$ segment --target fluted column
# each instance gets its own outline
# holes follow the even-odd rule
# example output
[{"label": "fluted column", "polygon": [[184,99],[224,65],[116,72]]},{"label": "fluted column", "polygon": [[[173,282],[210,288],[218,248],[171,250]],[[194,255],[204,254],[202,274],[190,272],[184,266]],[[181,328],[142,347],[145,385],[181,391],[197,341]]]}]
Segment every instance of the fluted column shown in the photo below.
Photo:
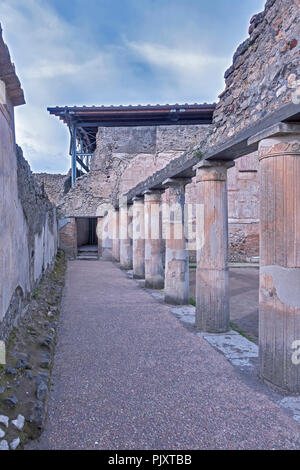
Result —
[{"label": "fluted column", "polygon": [[196,285],[196,326],[203,331],[221,333],[229,330],[229,283],[228,260],[228,220],[227,197],[227,168],[233,164],[222,162],[214,162],[202,161],[197,167],[197,174],[196,178],[198,191],[198,200],[196,209],[197,225],[197,262]]},{"label": "fluted column", "polygon": [[98,217],[97,220],[96,232],[98,241],[98,258],[101,258],[102,256],[102,238],[103,234],[102,233],[103,221],[103,217]]},{"label": "fluted column", "polygon": [[143,279],[145,276],[145,232],[144,209],[144,197],[134,197],[133,200],[133,278]]},{"label": "fluted column", "polygon": [[104,260],[111,261],[112,259],[112,212],[109,211],[103,218],[102,221],[102,259]]},{"label": "fluted column", "polygon": [[112,237],[112,256],[113,260],[118,261],[120,261],[120,249],[119,228],[119,209],[115,209],[112,214],[112,226],[113,230]]},{"label": "fluted column", "polygon": [[173,304],[189,304],[189,257],[186,240],[184,223],[185,209],[185,185],[189,183],[190,179],[175,178],[173,179],[170,178],[162,184],[169,189],[168,194],[168,205],[167,203],[168,218],[166,230],[166,237],[165,241],[166,245],[165,264],[165,302]]},{"label": "fluted column", "polygon": [[127,204],[127,200],[125,199],[120,201],[119,214],[119,222],[120,244],[120,264],[122,269],[128,270],[132,269],[132,237],[130,231],[130,225],[132,220],[131,211],[131,206]]},{"label": "fluted column", "polygon": [[149,288],[160,289],[164,287],[164,273],[161,248],[162,242],[162,227],[161,204],[161,191],[147,191],[144,195],[144,206],[145,228],[145,286]]},{"label": "fluted column", "polygon": [[268,129],[255,137],[259,142],[260,180],[260,280],[259,303],[259,341],[260,373],[262,378],[289,392],[300,393],[300,125],[285,124],[281,123]]}]

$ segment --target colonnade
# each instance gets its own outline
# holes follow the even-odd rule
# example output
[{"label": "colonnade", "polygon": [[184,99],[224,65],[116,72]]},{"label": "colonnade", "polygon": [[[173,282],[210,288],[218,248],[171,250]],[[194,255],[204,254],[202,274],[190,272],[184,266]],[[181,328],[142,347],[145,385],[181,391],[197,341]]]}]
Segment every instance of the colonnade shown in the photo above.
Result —
[{"label": "colonnade", "polygon": [[[300,124],[280,124],[268,129],[250,139],[252,143],[257,141],[260,166],[260,276],[259,299],[259,342],[260,374],[262,378],[287,391],[300,393]],[[122,269],[133,269],[134,278],[145,278],[146,287],[164,289],[165,300],[169,303],[182,305],[189,303],[189,259],[184,219],[185,215],[185,187],[189,180],[185,178],[170,178],[163,182],[160,189],[149,189],[136,197],[129,204],[121,204],[115,215],[119,235],[113,243],[113,256],[120,264]],[[225,160],[211,161],[204,160],[195,166],[198,201],[196,209],[197,243],[196,304],[195,327],[209,333],[222,333],[230,330],[228,250],[227,171],[234,163]],[[162,248],[163,241],[161,201],[162,192],[168,188],[168,202],[169,208],[167,230],[165,238],[165,269],[163,265]]]}]

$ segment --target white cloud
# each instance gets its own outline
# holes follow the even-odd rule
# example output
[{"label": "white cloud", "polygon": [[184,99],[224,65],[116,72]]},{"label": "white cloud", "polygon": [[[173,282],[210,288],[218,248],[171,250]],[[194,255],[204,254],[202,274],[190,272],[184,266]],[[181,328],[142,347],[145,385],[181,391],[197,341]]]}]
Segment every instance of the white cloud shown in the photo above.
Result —
[{"label": "white cloud", "polygon": [[96,95],[99,86],[104,87],[113,84],[117,75],[117,69],[112,54],[106,50],[101,51],[98,45],[86,43],[80,29],[64,21],[46,2],[39,0],[9,0],[0,0],[1,18],[5,39],[8,42],[12,58],[16,64],[16,69],[25,92],[26,106],[16,108],[16,130],[17,142],[23,147],[25,156],[29,161],[34,171],[39,171],[44,168],[53,171],[67,171],[69,164],[67,157],[68,151],[68,130],[57,118],[50,116],[46,110],[47,106],[66,104],[72,94],[78,97],[78,102],[70,104],[80,104],[81,100],[85,99],[85,104],[95,104],[88,102],[91,96]]},{"label": "white cloud", "polygon": [[197,97],[196,101],[201,100],[201,96],[208,96],[208,100],[222,90],[223,84],[223,76],[222,72],[228,64],[228,58],[212,56],[202,53],[199,47],[196,51],[190,47],[163,45],[152,42],[128,42],[127,45],[140,59],[148,64],[157,74],[162,76],[162,89],[167,96],[174,96],[176,101],[176,94],[179,100],[187,100],[192,96]]},{"label": "white cloud", "polygon": [[70,23],[60,16],[48,0],[0,0],[1,20],[5,39],[8,45],[25,93],[26,105],[16,108],[16,129],[17,141],[24,149],[24,155],[29,161],[34,171],[66,172],[69,167],[69,135],[67,127],[55,117],[48,115],[47,106],[65,105],[124,104],[211,101],[223,87],[222,73],[228,64],[228,60],[201,52],[199,45],[184,44],[184,30],[181,31],[183,40],[177,43],[178,36],[170,34],[169,44],[162,43],[163,39],[152,37],[144,42],[142,35],[128,41],[124,35],[117,44],[102,46],[100,38],[85,34],[80,24]]},{"label": "white cloud", "polygon": [[168,68],[170,67],[183,73],[205,72],[206,68],[212,65],[223,65],[226,59],[205,55],[198,51],[193,52],[193,51],[182,50],[154,43],[140,43],[128,42],[128,45],[150,64],[160,67]]}]

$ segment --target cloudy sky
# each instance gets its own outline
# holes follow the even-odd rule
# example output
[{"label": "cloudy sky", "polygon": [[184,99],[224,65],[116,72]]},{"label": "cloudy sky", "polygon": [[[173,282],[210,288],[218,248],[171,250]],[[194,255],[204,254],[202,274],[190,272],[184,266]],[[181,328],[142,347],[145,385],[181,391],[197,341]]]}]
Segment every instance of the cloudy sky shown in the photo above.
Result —
[{"label": "cloudy sky", "polygon": [[23,147],[24,153],[34,171],[60,172],[65,173],[69,168],[68,146],[69,136],[67,129],[58,119],[47,114],[47,106],[65,105],[156,104],[175,103],[214,102],[224,87],[223,73],[231,63],[232,56],[238,44],[246,38],[250,17],[263,9],[264,0],[31,0],[0,0],[0,21],[2,25],[4,38],[8,45],[25,93],[26,105],[16,108],[16,122],[17,142]]}]

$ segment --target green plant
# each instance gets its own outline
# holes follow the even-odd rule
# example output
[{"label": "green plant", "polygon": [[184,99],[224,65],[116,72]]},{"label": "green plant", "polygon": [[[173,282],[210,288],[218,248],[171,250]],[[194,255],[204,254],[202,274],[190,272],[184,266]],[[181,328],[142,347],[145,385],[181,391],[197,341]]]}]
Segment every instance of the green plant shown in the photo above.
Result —
[{"label": "green plant", "polygon": [[255,342],[254,338],[247,334],[242,330],[238,328],[238,327],[234,322],[230,322],[231,329],[237,332],[242,336],[249,340],[250,341],[255,343]]},{"label": "green plant", "polygon": [[196,150],[194,154],[194,157],[196,157],[200,159],[203,157],[203,153],[199,150]]}]

